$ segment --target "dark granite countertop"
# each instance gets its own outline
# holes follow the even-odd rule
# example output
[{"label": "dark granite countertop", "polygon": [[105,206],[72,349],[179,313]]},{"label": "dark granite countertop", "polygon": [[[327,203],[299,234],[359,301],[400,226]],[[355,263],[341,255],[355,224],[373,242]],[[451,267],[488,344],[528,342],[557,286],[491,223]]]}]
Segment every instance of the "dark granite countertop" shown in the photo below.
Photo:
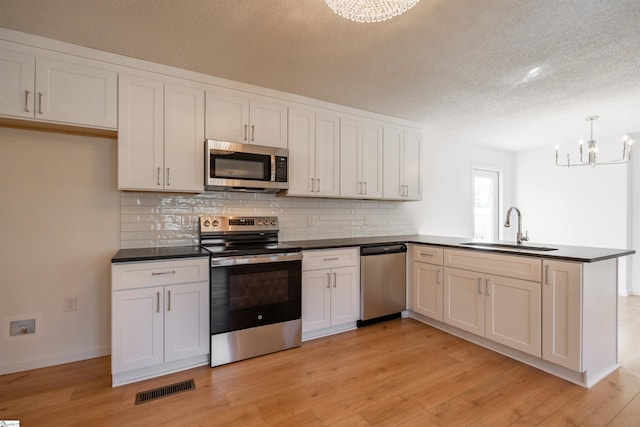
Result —
[{"label": "dark granite countertop", "polygon": [[[543,258],[582,262],[595,262],[634,254],[636,250],[573,246],[550,244],[542,244],[525,242],[525,246],[555,248],[551,251],[519,248],[492,248],[481,246],[470,247],[462,244],[471,242],[482,243],[491,243],[493,242],[484,242],[468,238],[422,235],[400,235],[394,236],[364,237],[290,241],[284,243],[300,247],[304,250],[325,249],[344,247],[356,247],[381,244],[412,243],[460,249]],[[515,242],[502,241],[492,243],[512,244]]]},{"label": "dark granite countertop", "polygon": [[123,249],[119,250],[111,259],[112,263],[126,262],[145,261],[177,258],[200,257],[205,257],[209,256],[209,252],[203,249],[199,246],[174,246],[170,247],[159,247],[145,248]]},{"label": "dark granite countertop", "polygon": [[[392,236],[360,237],[328,239],[288,241],[282,243],[299,247],[303,250],[311,250],[347,247],[359,247],[372,245],[406,243],[423,244],[451,248],[543,258],[581,262],[595,262],[634,254],[636,250],[561,245],[532,243],[525,242],[525,246],[555,248],[551,251],[543,251],[534,249],[516,248],[500,248],[480,246],[467,246],[463,244],[471,242],[482,243],[490,243],[467,238],[424,235],[396,235]],[[165,259],[209,256],[209,252],[198,246],[175,246],[173,247],[165,247],[122,249],[115,254],[111,260],[111,263],[160,260]],[[514,242],[495,242],[493,243],[512,244]]]}]

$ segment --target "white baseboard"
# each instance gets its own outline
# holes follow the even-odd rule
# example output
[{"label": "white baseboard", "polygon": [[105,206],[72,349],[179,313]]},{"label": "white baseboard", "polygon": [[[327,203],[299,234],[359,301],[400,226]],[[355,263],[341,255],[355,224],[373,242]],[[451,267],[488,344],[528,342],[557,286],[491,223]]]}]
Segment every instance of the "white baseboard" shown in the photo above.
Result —
[{"label": "white baseboard", "polygon": [[36,358],[11,362],[11,361],[0,364],[0,375],[2,375],[47,367],[68,363],[105,356],[111,354],[111,347],[104,347],[96,349],[74,353],[62,354],[50,354],[40,355]]}]

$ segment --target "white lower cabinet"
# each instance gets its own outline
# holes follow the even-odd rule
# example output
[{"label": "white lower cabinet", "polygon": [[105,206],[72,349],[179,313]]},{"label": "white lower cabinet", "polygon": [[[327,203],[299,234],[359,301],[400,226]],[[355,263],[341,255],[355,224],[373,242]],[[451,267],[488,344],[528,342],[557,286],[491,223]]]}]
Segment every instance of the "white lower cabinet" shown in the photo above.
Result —
[{"label": "white lower cabinet", "polygon": [[208,258],[193,258],[177,260],[112,264],[112,364],[113,386],[119,385],[207,363],[209,350],[209,305]]},{"label": "white lower cabinet", "polygon": [[445,267],[444,272],[445,279],[444,290],[444,322],[458,328],[487,338],[537,357],[541,357],[541,306],[540,283],[484,274],[476,272]]},{"label": "white lower cabinet", "polygon": [[303,251],[302,292],[302,327],[303,339],[307,339],[321,336],[340,331],[354,328],[359,317],[360,290],[359,254],[357,248],[346,249],[307,251]]},{"label": "white lower cabinet", "polygon": [[564,262],[545,260],[543,264],[543,286],[542,290],[543,306],[542,326],[543,330],[542,357],[546,360],[573,370],[582,371],[582,360],[581,356],[582,340],[581,322],[582,316],[582,264],[576,263]]},{"label": "white lower cabinet", "polygon": [[[541,284],[537,282],[489,274],[471,270],[447,267],[445,260],[444,276],[444,323],[540,358],[541,355]],[[478,254],[480,258],[487,256]],[[468,256],[474,257],[475,253]]]},{"label": "white lower cabinet", "polygon": [[413,245],[412,250],[413,258],[411,275],[412,285],[412,291],[411,306],[413,311],[422,315],[439,321],[443,321],[443,248]]}]

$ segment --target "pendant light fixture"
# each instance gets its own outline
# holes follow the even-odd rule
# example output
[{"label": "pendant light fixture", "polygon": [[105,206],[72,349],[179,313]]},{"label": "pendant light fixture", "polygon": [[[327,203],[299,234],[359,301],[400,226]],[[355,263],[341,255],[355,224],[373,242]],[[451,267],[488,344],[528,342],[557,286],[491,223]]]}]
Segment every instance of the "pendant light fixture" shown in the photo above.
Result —
[{"label": "pendant light fixture", "polygon": [[590,122],[591,132],[590,140],[587,143],[587,157],[586,162],[583,158],[583,152],[584,140],[579,140],[579,151],[580,155],[579,162],[571,163],[570,156],[571,155],[567,154],[567,161],[563,164],[559,163],[559,146],[555,147],[556,166],[561,167],[569,167],[589,166],[594,167],[597,165],[601,165],[622,164],[630,162],[631,158],[631,150],[633,142],[627,135],[624,136],[623,141],[623,147],[622,156],[620,159],[607,161],[597,161],[596,155],[598,150],[596,146],[596,142],[593,136],[593,122],[599,118],[599,116],[588,116],[585,120]]},{"label": "pendant light fixture", "polygon": [[325,0],[328,6],[338,15],[356,22],[363,23],[381,22],[390,19],[403,13],[417,4],[420,0]]}]

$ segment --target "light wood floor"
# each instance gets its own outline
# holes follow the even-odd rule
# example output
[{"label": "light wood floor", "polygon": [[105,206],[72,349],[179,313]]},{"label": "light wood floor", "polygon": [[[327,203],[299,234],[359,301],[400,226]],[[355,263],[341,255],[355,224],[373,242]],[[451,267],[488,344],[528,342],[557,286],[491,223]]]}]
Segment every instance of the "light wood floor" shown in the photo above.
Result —
[{"label": "light wood floor", "polygon": [[[410,319],[396,320],[305,343],[300,348],[215,368],[204,367],[113,389],[110,384],[110,359],[106,357],[30,371],[0,376],[0,419],[20,419],[23,426],[187,426],[192,425],[215,426],[483,426],[640,426],[640,297],[620,298],[620,360],[622,367],[588,390],[449,335]],[[134,406],[135,393],[191,378],[195,378],[196,390]]]}]

